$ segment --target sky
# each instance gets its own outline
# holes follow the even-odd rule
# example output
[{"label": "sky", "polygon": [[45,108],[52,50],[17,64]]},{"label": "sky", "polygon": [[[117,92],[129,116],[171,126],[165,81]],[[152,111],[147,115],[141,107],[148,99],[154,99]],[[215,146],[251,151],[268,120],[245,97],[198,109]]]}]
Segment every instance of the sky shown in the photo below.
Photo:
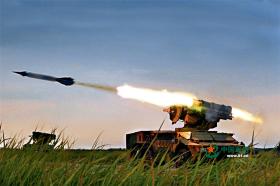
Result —
[{"label": "sky", "polygon": [[[64,130],[64,134],[76,142],[74,148],[90,148],[99,134],[102,134],[98,143],[109,145],[106,147],[125,147],[125,134],[139,130],[157,130],[166,115],[159,107],[131,100],[124,99],[114,94],[76,86],[66,87],[57,83],[47,82],[21,77],[12,73],[12,71],[27,71],[58,76],[70,76],[79,81],[118,86],[126,83],[133,86],[189,92],[204,100],[230,105],[244,109],[260,116],[264,119],[264,124],[258,125],[238,120],[222,121],[215,130],[222,132],[232,132],[237,140],[249,143],[254,129],[259,146],[274,146],[280,139],[280,25],[279,2],[272,0],[239,1],[234,0],[220,1],[199,1],[195,0],[183,1],[96,1],[1,0],[0,7],[0,119],[6,134],[12,136],[28,137],[35,128],[47,132],[54,128]],[[162,129],[171,130],[182,125],[173,126],[167,118]]]}]

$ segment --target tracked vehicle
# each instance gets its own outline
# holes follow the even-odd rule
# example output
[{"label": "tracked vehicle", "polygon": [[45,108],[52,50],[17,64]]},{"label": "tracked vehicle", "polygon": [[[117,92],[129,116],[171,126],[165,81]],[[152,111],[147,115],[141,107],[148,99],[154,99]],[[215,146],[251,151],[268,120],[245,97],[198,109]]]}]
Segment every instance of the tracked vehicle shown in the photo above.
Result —
[{"label": "tracked vehicle", "polygon": [[170,119],[173,125],[174,124],[181,120],[185,123],[183,128],[176,128],[175,131],[139,131],[132,133],[126,134],[126,148],[131,150],[132,155],[138,154],[143,156],[145,152],[149,157],[154,157],[159,152],[168,151],[171,156],[179,156],[184,160],[197,157],[202,154],[209,158],[221,158],[228,155],[247,154],[245,146],[242,142],[240,143],[234,138],[232,133],[220,133],[216,131],[209,131],[209,129],[216,127],[218,122],[222,119],[225,120],[232,120],[232,107],[208,102],[201,100],[196,100],[191,107],[179,105],[174,106],[164,109],[164,111],[169,113]]},{"label": "tracked vehicle", "polygon": [[55,143],[56,135],[54,134],[39,132],[34,131],[30,137],[30,139],[23,147],[23,149],[30,149],[30,148],[38,150],[50,150],[54,149]]}]

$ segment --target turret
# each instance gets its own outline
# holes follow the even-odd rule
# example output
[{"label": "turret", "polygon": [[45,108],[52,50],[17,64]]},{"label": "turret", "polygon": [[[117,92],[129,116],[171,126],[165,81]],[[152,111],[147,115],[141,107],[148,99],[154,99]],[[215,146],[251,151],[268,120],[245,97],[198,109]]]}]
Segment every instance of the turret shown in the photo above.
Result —
[{"label": "turret", "polygon": [[184,128],[203,130],[208,130],[217,126],[217,123],[221,120],[219,119],[227,120],[231,120],[232,118],[232,107],[230,106],[223,105],[209,102],[202,100],[196,100],[191,107],[189,107],[181,105],[175,105],[168,108],[164,109],[164,111],[169,113],[170,119],[174,125],[176,123],[180,120],[184,122]]}]

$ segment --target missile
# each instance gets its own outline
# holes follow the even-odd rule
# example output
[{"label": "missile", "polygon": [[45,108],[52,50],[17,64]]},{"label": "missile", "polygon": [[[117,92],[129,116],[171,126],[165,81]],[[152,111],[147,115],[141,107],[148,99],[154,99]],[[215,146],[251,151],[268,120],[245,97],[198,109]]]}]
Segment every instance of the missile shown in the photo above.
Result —
[{"label": "missile", "polygon": [[70,86],[74,84],[75,82],[73,78],[69,77],[63,77],[59,78],[47,75],[39,74],[23,71],[21,72],[13,71],[14,73],[24,76],[32,78],[44,80],[49,81],[58,82],[66,86]]}]

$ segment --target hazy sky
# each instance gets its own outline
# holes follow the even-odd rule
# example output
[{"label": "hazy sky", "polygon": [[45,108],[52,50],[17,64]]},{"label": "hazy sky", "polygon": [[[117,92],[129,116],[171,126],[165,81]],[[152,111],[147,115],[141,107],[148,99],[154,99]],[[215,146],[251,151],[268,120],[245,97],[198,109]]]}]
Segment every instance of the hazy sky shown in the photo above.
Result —
[{"label": "hazy sky", "polygon": [[[109,144],[113,147],[124,147],[126,133],[142,129],[151,130],[157,129],[165,116],[158,107],[121,98],[116,95],[91,89],[76,87],[66,87],[59,84],[24,78],[10,72],[14,70],[35,72],[59,76],[71,76],[80,81],[118,85],[127,84],[143,87],[191,92],[201,99],[240,107],[263,117],[264,124],[256,126],[256,141],[263,145],[271,146],[280,141],[280,37],[280,4],[273,0],[239,1],[130,1],[37,1],[0,0],[1,28],[0,46],[1,54],[0,63],[1,97],[0,118],[6,133],[10,135],[19,134],[27,137],[38,124],[39,129],[47,131],[55,127],[65,130],[65,135],[76,139],[76,147],[90,147],[96,137],[102,132],[100,144]],[[221,122],[217,130],[221,132],[233,132],[238,140],[249,143],[254,125],[250,123],[237,120]],[[164,129],[174,129],[168,119],[164,125]]]}]

